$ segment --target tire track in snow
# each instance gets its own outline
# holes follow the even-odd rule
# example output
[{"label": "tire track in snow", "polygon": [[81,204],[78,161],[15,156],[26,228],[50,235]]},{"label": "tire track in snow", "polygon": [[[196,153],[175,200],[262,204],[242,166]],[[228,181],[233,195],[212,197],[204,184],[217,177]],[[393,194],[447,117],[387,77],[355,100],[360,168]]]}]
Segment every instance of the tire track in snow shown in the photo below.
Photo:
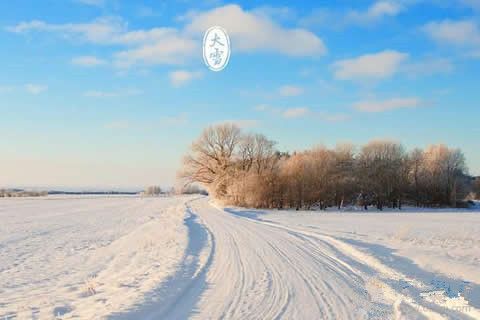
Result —
[{"label": "tire track in snow", "polygon": [[[418,297],[401,291],[390,282],[406,281],[419,288],[424,285],[416,279],[410,279],[400,272],[384,264],[374,257],[337,238],[314,231],[294,228],[269,221],[258,220],[252,217],[236,215],[214,207],[208,203],[208,198],[201,198],[187,204],[186,208],[188,217],[185,221],[189,231],[189,248],[194,257],[193,262],[189,260],[192,255],[187,253],[179,270],[163,288],[160,302],[155,303],[149,313],[137,314],[133,318],[131,313],[128,318],[157,319],[320,319],[445,319],[442,307],[420,301]],[[446,314],[453,319],[466,319],[470,317],[449,309]],[[199,261],[199,251],[209,248],[207,261]],[[202,241],[198,234],[208,235],[209,245]]]},{"label": "tire track in snow", "polygon": [[[428,288],[428,285],[424,283],[420,280],[409,277],[401,272],[381,263],[377,258],[366,253],[341,240],[326,234],[315,233],[305,230],[300,230],[270,221],[260,220],[242,215],[246,219],[248,219],[255,223],[280,229],[309,241],[316,242],[318,247],[326,246],[322,251],[331,252],[327,255],[320,251],[318,253],[326,258],[324,262],[336,260],[360,277],[364,279],[364,284],[373,280],[382,290],[381,295],[385,298],[389,300],[389,306],[393,309],[393,314],[388,318],[397,319],[423,318],[434,319],[480,319],[480,312],[474,307],[456,309],[454,308],[447,308],[443,305],[430,302],[421,299],[419,292]],[[394,284],[403,282],[407,283],[416,290],[407,292],[398,289],[398,285]],[[348,261],[349,265],[334,256],[341,254],[341,259]],[[353,265],[357,266],[357,270],[352,269]],[[328,250],[328,248],[334,248],[334,251]],[[370,271],[365,275],[365,269]],[[375,308],[375,306],[370,306],[370,309]],[[366,318],[372,318],[368,314]],[[388,283],[393,283],[393,287]],[[381,318],[386,318],[384,314]]]},{"label": "tire track in snow", "polygon": [[[331,319],[359,319],[366,306],[372,303],[364,289],[364,283],[359,280],[357,273],[351,271],[334,257],[327,247],[317,248],[318,242],[314,242],[285,230],[250,219],[233,215],[212,207],[205,198],[191,203],[192,208],[211,232],[215,235],[216,249],[212,264],[207,273],[208,289],[203,293],[198,305],[198,312],[192,318],[205,319],[310,319],[314,318]],[[383,310],[385,306],[379,305],[375,309],[385,311],[378,314],[369,314],[370,318],[384,318],[385,314],[391,315],[392,310]],[[269,281],[262,281],[263,275],[268,275]]]}]

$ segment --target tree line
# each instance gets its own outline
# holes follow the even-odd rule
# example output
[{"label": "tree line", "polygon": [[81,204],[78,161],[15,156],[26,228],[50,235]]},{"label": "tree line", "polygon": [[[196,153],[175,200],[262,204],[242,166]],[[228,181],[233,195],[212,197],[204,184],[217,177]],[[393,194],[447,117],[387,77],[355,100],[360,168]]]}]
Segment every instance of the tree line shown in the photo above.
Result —
[{"label": "tree line", "polygon": [[233,124],[222,124],[206,128],[193,144],[184,159],[184,165],[180,175],[187,183],[195,183],[203,185],[213,197],[227,204],[258,208],[288,208],[303,209],[335,207],[341,208],[345,206],[356,205],[366,208],[373,205],[381,210],[385,207],[398,208],[405,204],[420,206],[459,206],[473,188],[472,178],[468,176],[468,171],[462,151],[442,144],[431,145],[423,149],[406,150],[400,143],[384,140],[375,140],[359,147],[349,144],[343,144],[331,149],[321,146],[300,152],[289,153],[277,151],[275,142],[261,134],[245,133]]}]

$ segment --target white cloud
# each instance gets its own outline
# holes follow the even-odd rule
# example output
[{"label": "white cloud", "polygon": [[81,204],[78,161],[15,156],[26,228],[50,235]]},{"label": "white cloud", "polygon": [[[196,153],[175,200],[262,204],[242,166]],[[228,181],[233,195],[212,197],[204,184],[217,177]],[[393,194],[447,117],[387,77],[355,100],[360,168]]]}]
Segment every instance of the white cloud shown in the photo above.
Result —
[{"label": "white cloud", "polygon": [[98,6],[100,7],[104,5],[105,4],[105,0],[74,0],[77,2],[82,4],[94,6]]},{"label": "white cloud", "polygon": [[382,79],[387,78],[397,73],[402,62],[403,62],[408,58],[408,54],[407,54],[392,50],[387,50],[377,53],[364,55],[351,59],[347,59],[338,61],[333,64],[335,78],[342,80],[369,79]]},{"label": "white cloud", "polygon": [[261,112],[265,111],[269,111],[271,108],[270,106],[263,104],[259,105],[258,105],[254,107],[254,110],[257,111]]},{"label": "white cloud", "polygon": [[326,48],[322,40],[317,36],[308,30],[300,28],[285,28],[276,23],[269,16],[253,11],[247,11],[236,5],[227,5],[204,12],[192,12],[183,19],[190,20],[190,23],[186,27],[186,32],[194,34],[200,34],[213,25],[221,25],[226,29],[234,44],[236,50],[246,52],[260,51],[273,52],[284,54],[291,56],[318,56],[326,53]]},{"label": "white cloud", "polygon": [[416,62],[409,63],[403,66],[403,71],[411,76],[427,76],[435,74],[443,74],[452,72],[455,68],[453,63],[449,59],[441,58],[428,57]]},{"label": "white cloud", "polygon": [[351,118],[349,115],[342,113],[333,113],[322,111],[314,111],[309,108],[305,107],[298,107],[282,109],[283,108],[278,108],[267,105],[258,105],[254,107],[254,111],[263,112],[267,112],[273,115],[282,117],[286,119],[290,119],[307,117],[307,115],[309,119],[317,119],[321,121],[330,122],[336,122],[345,121]]},{"label": "white cloud", "polygon": [[380,100],[364,101],[358,102],[353,105],[354,108],[359,111],[372,113],[377,112],[382,112],[396,109],[407,108],[414,108],[420,106],[421,102],[419,98],[391,98],[393,99],[384,100],[378,101]]},{"label": "white cloud", "polygon": [[117,120],[119,121],[115,121],[105,124],[104,127],[105,129],[114,130],[121,130],[130,128],[131,124],[127,121],[121,120]]},{"label": "white cloud", "polygon": [[280,95],[288,97],[289,96],[296,96],[300,95],[304,93],[304,89],[302,87],[291,85],[286,85],[279,88],[278,91]]},{"label": "white cloud", "polygon": [[113,44],[122,42],[122,36],[125,34],[127,26],[126,22],[122,19],[118,17],[102,17],[91,22],[85,23],[50,24],[43,21],[37,20],[26,22],[22,22],[14,26],[7,27],[7,31],[16,33],[47,32],[54,33],[68,39],[78,39],[80,40],[98,44]]},{"label": "white cloud", "polygon": [[217,24],[224,26],[234,42],[234,47],[237,52],[251,52],[255,51],[272,52],[293,56],[317,56],[325,54],[326,49],[322,39],[306,29],[298,28],[286,28],[276,23],[266,10],[250,11],[243,10],[239,5],[227,5],[207,11],[190,13],[181,18],[186,26],[180,28],[158,27],[149,29],[129,30],[127,22],[121,18],[113,16],[101,17],[92,21],[83,23],[76,23],[54,24],[39,20],[26,21],[6,28],[10,32],[22,34],[36,32],[51,33],[66,39],[74,41],[86,42],[101,45],[120,46],[119,50],[113,55],[113,66],[124,68],[139,64],[147,65],[164,64],[171,64],[175,65],[187,62],[197,53],[201,51],[201,38],[204,31],[212,25]]},{"label": "white cloud", "polygon": [[188,114],[184,112],[174,116],[164,117],[161,120],[161,124],[165,125],[174,126],[182,126],[188,124],[189,119],[188,118]]},{"label": "white cloud", "polygon": [[282,116],[285,118],[297,118],[302,117],[307,115],[310,111],[308,108],[302,107],[298,107],[300,108],[289,108],[284,111],[283,110]]},{"label": "white cloud", "polygon": [[120,45],[126,47],[114,54],[114,66],[123,68],[136,64],[144,64],[148,65],[161,64],[180,64],[193,55],[195,51],[199,51],[199,46],[198,41],[186,36],[179,31],[173,28],[154,28],[146,30],[140,30],[128,31],[127,24],[123,19],[116,17],[103,17],[88,23],[70,24],[51,24],[41,21],[37,21],[23,22],[11,27],[6,28],[8,31],[18,33],[41,32],[48,32],[56,34],[68,39],[75,39],[101,45]]},{"label": "white cloud", "polygon": [[475,10],[480,10],[480,0],[460,0],[460,2],[464,5],[469,7]]},{"label": "white cloud", "polygon": [[75,65],[86,67],[93,67],[102,65],[106,64],[106,60],[100,59],[94,56],[80,56],[78,57],[72,58],[71,63]]},{"label": "white cloud", "polygon": [[350,115],[342,113],[332,113],[320,112],[316,114],[321,120],[329,122],[340,122],[349,120],[351,118]]},{"label": "white cloud", "polygon": [[12,86],[8,86],[0,85],[0,93],[8,93],[13,91],[14,89],[14,87]]},{"label": "white cloud", "polygon": [[408,4],[415,1],[381,0],[374,2],[367,8],[363,10],[354,9],[347,10],[341,9],[319,8],[315,8],[299,20],[300,25],[307,26],[318,27],[320,26],[329,28],[340,29],[350,26],[368,26],[380,22],[386,18],[396,16],[406,9]]},{"label": "white cloud", "polygon": [[141,29],[137,30],[129,31],[127,22],[119,17],[107,17],[98,18],[90,22],[83,23],[52,24],[39,20],[35,20],[27,22],[23,22],[6,28],[7,31],[15,33],[47,32],[57,34],[68,39],[75,39],[103,45],[118,45],[131,46],[147,44],[151,44],[157,42],[165,42],[174,37],[180,37],[179,33],[177,29],[164,27],[145,30]]},{"label": "white cloud", "polygon": [[396,1],[377,1],[370,6],[366,11],[357,11],[353,10],[347,13],[344,19],[345,23],[358,24],[369,24],[377,21],[385,17],[391,16],[395,16],[401,12],[404,8]]},{"label": "white cloud", "polygon": [[297,16],[296,12],[293,8],[285,6],[278,7],[270,6],[266,5],[266,6],[257,7],[252,11],[257,15],[259,15],[264,16],[271,19],[276,19],[286,21],[292,21],[297,18]]},{"label": "white cloud", "polygon": [[457,21],[451,20],[444,20],[442,21],[431,22],[422,27],[424,32],[434,40],[440,44],[466,46],[480,46],[480,27],[474,20],[461,20]]},{"label": "white cloud", "polygon": [[48,90],[48,86],[36,84],[26,84],[25,86],[25,90],[31,94],[36,95],[40,94]]},{"label": "white cloud", "polygon": [[84,93],[85,97],[98,98],[111,98],[120,97],[137,96],[142,94],[143,93],[141,90],[135,89],[125,89],[127,90],[111,91],[91,90]]},{"label": "white cloud", "polygon": [[309,27],[328,26],[338,26],[339,21],[343,20],[343,14],[335,13],[329,9],[323,8],[316,8],[311,11],[305,16],[301,17],[299,20],[299,25]]},{"label": "white cloud", "polygon": [[479,50],[475,50],[467,54],[467,56],[471,58],[480,59],[480,48]]},{"label": "white cloud", "polygon": [[162,39],[158,39],[154,42],[148,42],[138,47],[118,52],[115,56],[115,60],[114,64],[119,67],[128,67],[135,64],[155,65],[156,64],[168,64],[175,65],[184,63],[187,59],[193,55],[195,51],[199,51],[198,43],[193,40],[186,38],[176,34],[171,34]]},{"label": "white cloud", "polygon": [[185,70],[178,70],[176,71],[170,72],[169,76],[171,84],[175,87],[179,87],[184,85],[193,80],[193,79],[197,79],[202,77],[202,73],[197,71],[194,72]]},{"label": "white cloud", "polygon": [[259,120],[247,119],[242,119],[238,120],[228,120],[222,121],[218,124],[231,124],[235,125],[240,128],[245,129],[247,129],[257,127],[260,125],[260,121]]},{"label": "white cloud", "polygon": [[154,17],[159,15],[158,13],[154,11],[151,7],[145,6],[140,6],[137,10],[137,15],[141,17]]}]

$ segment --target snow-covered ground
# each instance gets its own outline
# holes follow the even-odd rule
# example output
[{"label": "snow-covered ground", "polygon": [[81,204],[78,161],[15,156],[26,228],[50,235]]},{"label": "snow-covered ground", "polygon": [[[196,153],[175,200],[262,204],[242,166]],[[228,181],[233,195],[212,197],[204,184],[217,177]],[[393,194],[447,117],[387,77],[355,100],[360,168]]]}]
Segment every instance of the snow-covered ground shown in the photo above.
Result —
[{"label": "snow-covered ground", "polygon": [[187,228],[184,224],[186,198],[85,197],[77,197],[63,197],[0,199],[0,319],[51,319],[57,317],[87,319],[98,319],[116,312],[128,310],[144,299],[144,295],[156,288],[169,276],[175,273],[188,243]]},{"label": "snow-covered ground", "polygon": [[27,319],[51,319],[57,317],[64,319],[309,319],[480,319],[480,212],[476,210],[420,212],[310,212],[254,210],[216,207],[205,197],[140,198],[136,197],[60,198],[37,199],[0,199],[0,320],[4,315]]}]

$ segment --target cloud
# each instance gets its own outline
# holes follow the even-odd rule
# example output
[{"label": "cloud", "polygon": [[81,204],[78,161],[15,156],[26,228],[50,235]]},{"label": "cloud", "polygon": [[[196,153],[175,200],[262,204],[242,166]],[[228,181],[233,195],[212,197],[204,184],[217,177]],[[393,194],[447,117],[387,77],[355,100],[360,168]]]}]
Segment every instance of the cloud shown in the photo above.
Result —
[{"label": "cloud", "polygon": [[340,19],[343,18],[343,14],[337,13],[325,8],[314,8],[310,13],[304,16],[299,19],[299,24],[302,26],[309,27],[328,26],[332,27],[333,26],[338,26]]},{"label": "cloud", "polygon": [[107,91],[93,90],[87,91],[83,94],[87,97],[96,98],[110,98],[121,97],[136,96],[140,95],[144,92],[143,91],[136,89],[125,89],[127,90],[111,91]]},{"label": "cloud", "polygon": [[423,26],[422,29],[425,33],[435,41],[441,44],[447,45],[466,46],[480,46],[480,27],[474,20],[445,20],[439,21],[431,22]]},{"label": "cloud", "polygon": [[261,112],[266,111],[268,111],[272,109],[270,106],[263,104],[259,105],[258,105],[254,107],[254,110],[257,111]]},{"label": "cloud", "polygon": [[245,119],[241,120],[225,120],[218,123],[221,124],[231,124],[235,125],[240,128],[245,129],[247,129],[257,127],[260,125],[260,121],[258,120],[248,119]]},{"label": "cloud", "polygon": [[480,0],[460,0],[460,3],[475,10],[480,10]]},{"label": "cloud", "polygon": [[200,34],[213,25],[221,25],[226,29],[234,44],[235,50],[242,52],[250,52],[259,51],[280,53],[291,56],[319,56],[324,55],[327,51],[322,39],[306,29],[300,28],[285,28],[273,21],[273,19],[265,14],[252,11],[247,11],[236,5],[228,5],[217,8],[204,12],[192,12],[183,18],[190,21],[185,29],[187,33]]},{"label": "cloud", "polygon": [[139,17],[152,17],[159,16],[159,13],[155,12],[151,7],[141,5],[136,11],[138,12],[136,12]]},{"label": "cloud", "polygon": [[22,34],[34,32],[44,32],[56,34],[68,39],[74,39],[102,45],[115,45],[132,46],[156,43],[157,42],[166,42],[176,37],[181,37],[179,31],[174,28],[163,27],[144,30],[142,29],[129,31],[127,22],[119,17],[101,17],[90,22],[84,23],[51,24],[43,21],[37,20],[26,22],[22,22],[6,28],[7,31]]},{"label": "cloud", "polygon": [[420,99],[416,98],[391,98],[393,99],[383,100],[363,101],[355,103],[353,106],[356,110],[363,112],[371,112],[369,113],[382,112],[404,108],[414,108],[419,107],[421,103]]},{"label": "cloud", "polygon": [[175,87],[180,87],[187,84],[188,83],[194,79],[197,79],[202,77],[202,73],[198,71],[192,72],[193,71],[182,70],[178,70],[169,73],[169,76],[171,84]]},{"label": "cloud", "polygon": [[394,16],[398,15],[404,8],[396,1],[377,1],[370,6],[367,10],[363,11],[358,11],[352,10],[347,13],[343,21],[348,24],[370,24],[378,21],[385,17]]},{"label": "cloud", "polygon": [[128,48],[119,51],[114,54],[114,66],[121,67],[128,67],[138,63],[150,65],[157,64],[178,64],[183,62],[197,51],[199,47],[198,42],[191,38],[184,35],[175,28],[154,28],[146,30],[139,30],[129,31],[127,27],[127,23],[122,19],[118,17],[103,17],[87,23],[67,24],[49,24],[45,22],[36,20],[28,22],[22,22],[14,26],[8,27],[7,30],[14,33],[47,32],[57,34],[66,39],[78,40],[101,45],[120,45]]},{"label": "cloud", "polygon": [[14,89],[14,87],[12,86],[8,86],[0,85],[0,93],[9,93],[13,91]]},{"label": "cloud", "polygon": [[343,113],[333,113],[319,112],[318,114],[317,112],[317,117],[324,121],[329,122],[341,122],[349,120],[351,117],[350,115]]},{"label": "cloud", "polygon": [[273,19],[274,18],[280,20],[289,21],[293,20],[298,17],[294,9],[286,6],[278,7],[271,6],[265,5],[267,6],[256,7],[253,11],[256,15],[265,16],[265,17]]},{"label": "cloud", "polygon": [[292,96],[296,96],[300,95],[304,93],[304,89],[302,87],[291,85],[286,85],[279,88],[278,91],[281,96],[289,97]]},{"label": "cloud", "polygon": [[306,15],[300,18],[299,21],[300,25],[305,26],[317,27],[320,26],[337,29],[344,28],[350,26],[368,26],[379,22],[388,17],[392,17],[396,16],[406,9],[408,4],[413,1],[399,1],[381,0],[373,3],[370,6],[363,10],[348,10],[324,8],[315,8]]},{"label": "cloud", "polygon": [[188,124],[189,119],[188,118],[188,114],[184,112],[183,112],[175,116],[172,116],[164,117],[161,119],[161,123],[162,125],[177,126],[182,126]]},{"label": "cloud", "polygon": [[302,118],[307,117],[310,119],[317,119],[321,121],[330,122],[336,122],[345,121],[351,118],[349,115],[342,113],[333,113],[321,111],[314,111],[307,107],[303,107],[283,108],[274,107],[267,105],[258,105],[254,107],[254,110],[260,112],[267,112],[273,115],[283,117],[281,118],[289,119]]},{"label": "cloud", "polygon": [[[153,41],[144,41],[144,43],[136,48],[122,51],[115,54],[115,60],[114,64],[119,67],[128,67],[135,64],[143,64],[147,65],[166,64],[175,65],[184,63],[199,50],[198,42],[180,35],[178,32],[169,30],[171,32],[165,32],[162,36],[157,38]],[[149,36],[137,34],[138,37]]]},{"label": "cloud", "polygon": [[308,108],[302,107],[298,107],[300,108],[289,108],[284,111],[283,110],[282,116],[285,118],[297,118],[302,117],[307,115],[310,111]]},{"label": "cloud", "polygon": [[131,127],[131,124],[127,121],[121,120],[117,120],[119,121],[115,121],[105,124],[104,127],[105,129],[114,130],[122,130],[127,129]]},{"label": "cloud", "polygon": [[23,87],[25,87],[25,90],[31,94],[36,95],[40,94],[48,90],[48,86],[36,84],[27,84]]},{"label": "cloud", "polygon": [[50,33],[71,41],[84,42],[100,45],[120,47],[113,55],[113,66],[120,68],[127,68],[134,65],[156,65],[160,64],[173,65],[183,64],[191,60],[201,49],[202,36],[206,29],[216,24],[224,26],[234,42],[234,48],[236,52],[272,52],[292,56],[320,56],[326,53],[326,48],[321,38],[306,29],[300,28],[286,28],[275,22],[272,16],[278,16],[279,11],[266,8],[248,11],[237,5],[227,5],[201,12],[190,12],[179,19],[185,26],[176,28],[166,27],[158,27],[147,29],[129,30],[127,22],[120,17],[112,16],[101,17],[89,22],[75,23],[54,24],[39,20],[25,21],[6,28],[7,31],[20,34],[39,32]]},{"label": "cloud", "polygon": [[92,6],[96,6],[100,7],[104,5],[105,4],[105,0],[76,0],[74,1],[83,4]]},{"label": "cloud", "polygon": [[471,58],[478,59],[480,59],[480,48],[479,50],[475,50],[471,52],[470,52],[466,55]]},{"label": "cloud", "polygon": [[452,72],[455,69],[454,65],[450,59],[429,57],[417,62],[408,63],[404,65],[403,70],[408,75],[416,77],[417,76],[428,76],[436,74],[444,74]]},{"label": "cloud", "polygon": [[6,30],[10,32],[24,34],[34,32],[46,32],[58,34],[64,38],[73,40],[76,39],[97,44],[115,44],[122,43],[122,38],[126,32],[127,24],[124,20],[118,17],[102,17],[86,23],[50,24],[44,21],[36,20],[26,22],[22,22],[14,26],[7,27]]},{"label": "cloud", "polygon": [[78,57],[72,58],[71,63],[75,65],[86,67],[93,67],[102,65],[106,64],[106,61],[98,58],[94,56],[80,56]]},{"label": "cloud", "polygon": [[398,72],[400,65],[408,58],[408,54],[392,50],[387,50],[376,53],[363,55],[355,58],[336,61],[332,66],[334,70],[334,75],[336,79],[343,80],[383,79],[391,76]]},{"label": "cloud", "polygon": [[471,20],[450,20],[446,20],[430,22],[422,27],[422,31],[428,35],[434,41],[441,45],[461,48],[463,50],[462,55],[469,58],[478,58],[480,50],[480,25],[477,21]]}]

